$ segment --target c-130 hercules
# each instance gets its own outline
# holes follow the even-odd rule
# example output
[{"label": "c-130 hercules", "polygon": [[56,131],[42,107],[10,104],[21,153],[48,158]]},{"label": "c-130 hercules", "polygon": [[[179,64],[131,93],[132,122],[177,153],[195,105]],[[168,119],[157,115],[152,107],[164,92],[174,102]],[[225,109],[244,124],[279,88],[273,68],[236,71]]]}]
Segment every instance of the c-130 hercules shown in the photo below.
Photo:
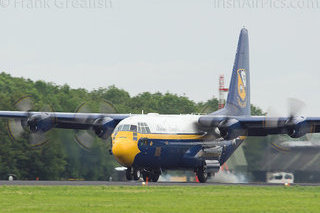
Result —
[{"label": "c-130 hercules", "polygon": [[91,129],[100,137],[111,136],[112,140],[112,153],[117,161],[122,165],[127,167],[126,176],[128,180],[139,180],[141,174],[144,179],[156,182],[163,170],[191,170],[195,171],[200,182],[206,182],[208,174],[217,172],[244,140],[248,136],[265,136],[273,134],[287,134],[295,139],[309,133],[320,132],[320,117],[309,117],[295,116],[279,117],[251,116],[250,103],[249,43],[247,29],[243,28],[240,33],[237,50],[225,107],[207,115],[160,115],[156,113],[150,113],[145,115],[89,113],[29,112],[21,111],[0,111],[0,117],[5,118],[19,120],[34,133],[41,132],[46,132],[53,128],[86,130]]}]

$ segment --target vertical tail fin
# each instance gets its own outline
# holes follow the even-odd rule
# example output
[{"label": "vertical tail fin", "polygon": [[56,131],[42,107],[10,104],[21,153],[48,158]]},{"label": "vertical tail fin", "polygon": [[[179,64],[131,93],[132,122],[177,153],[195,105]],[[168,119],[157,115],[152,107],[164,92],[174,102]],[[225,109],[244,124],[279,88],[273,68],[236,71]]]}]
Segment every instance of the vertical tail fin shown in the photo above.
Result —
[{"label": "vertical tail fin", "polygon": [[242,116],[251,115],[250,102],[250,83],[249,60],[249,50],[248,33],[247,29],[243,28],[240,33],[236,55],[234,63],[228,95],[225,107],[228,115],[236,115]]}]

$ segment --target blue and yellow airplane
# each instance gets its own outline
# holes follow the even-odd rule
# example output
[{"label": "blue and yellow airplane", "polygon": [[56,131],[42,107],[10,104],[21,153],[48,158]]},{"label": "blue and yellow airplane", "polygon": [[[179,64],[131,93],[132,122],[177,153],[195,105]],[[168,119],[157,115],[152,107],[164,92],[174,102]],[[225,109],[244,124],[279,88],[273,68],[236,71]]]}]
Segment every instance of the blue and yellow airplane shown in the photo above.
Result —
[{"label": "blue and yellow airplane", "polygon": [[287,134],[294,138],[301,137],[308,133],[320,132],[320,118],[296,116],[280,117],[251,116],[250,103],[249,43],[247,29],[243,28],[240,33],[236,55],[226,104],[224,108],[207,115],[161,115],[154,113],[143,115],[119,114],[84,113],[66,113],[10,111],[0,111],[0,117],[19,120],[34,133],[43,133],[55,128],[86,130],[91,129],[100,137],[111,136],[112,140],[112,153],[117,161],[127,168],[126,176],[128,180],[139,180],[141,175],[145,179],[156,182],[163,170],[174,170],[179,169],[195,171],[200,182],[206,182],[208,175],[217,172],[247,136],[266,136],[272,134]]}]

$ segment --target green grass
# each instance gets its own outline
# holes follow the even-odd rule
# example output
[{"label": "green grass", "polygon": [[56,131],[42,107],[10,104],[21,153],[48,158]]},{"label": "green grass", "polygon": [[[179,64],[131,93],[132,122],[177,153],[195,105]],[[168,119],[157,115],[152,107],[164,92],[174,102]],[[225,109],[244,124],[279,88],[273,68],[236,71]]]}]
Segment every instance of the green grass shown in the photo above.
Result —
[{"label": "green grass", "polygon": [[78,213],[85,212],[183,212],[270,212],[320,212],[320,187],[309,187],[295,186],[287,187],[281,186],[277,187],[245,186],[205,186],[201,187],[183,186],[79,186],[0,186],[0,213],[11,212],[60,212],[74,212]]}]

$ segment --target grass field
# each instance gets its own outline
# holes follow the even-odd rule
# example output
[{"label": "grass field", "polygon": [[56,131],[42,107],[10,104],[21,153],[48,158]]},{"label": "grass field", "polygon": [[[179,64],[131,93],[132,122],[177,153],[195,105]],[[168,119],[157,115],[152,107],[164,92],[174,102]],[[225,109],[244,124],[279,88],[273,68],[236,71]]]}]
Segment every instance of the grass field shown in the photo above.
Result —
[{"label": "grass field", "polygon": [[277,187],[251,186],[207,186],[203,187],[181,186],[73,186],[0,186],[0,212],[60,212],[123,212],[247,212],[320,212],[320,187],[311,187],[293,186],[287,187],[281,186]]}]

